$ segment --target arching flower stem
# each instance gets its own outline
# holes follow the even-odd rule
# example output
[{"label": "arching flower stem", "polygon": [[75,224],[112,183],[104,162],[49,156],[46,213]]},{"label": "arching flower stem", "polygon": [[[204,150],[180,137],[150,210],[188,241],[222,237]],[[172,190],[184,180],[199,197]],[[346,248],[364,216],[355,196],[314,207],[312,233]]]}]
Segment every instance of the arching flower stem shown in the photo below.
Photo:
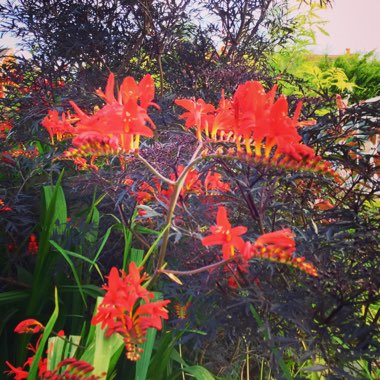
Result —
[{"label": "arching flower stem", "polygon": [[146,160],[138,153],[135,153],[135,157],[137,157],[152,173],[164,182],[174,186],[176,185],[176,182],[169,179],[162,175]]},{"label": "arching flower stem", "polygon": [[230,259],[218,261],[219,262],[208,265],[192,270],[186,271],[170,270],[162,269],[158,269],[158,272],[161,273],[172,274],[180,276],[189,276],[197,274],[203,272],[211,270],[228,263],[233,260],[234,260],[234,258],[230,258]]},{"label": "arching flower stem", "polygon": [[[167,215],[166,220],[166,225],[171,225],[174,214],[175,209],[182,189],[185,183],[186,178],[191,168],[197,163],[198,156],[203,146],[202,140],[199,144],[197,148],[194,152],[188,164],[184,169],[174,184],[174,190],[171,196]],[[170,226],[165,232],[163,236],[163,240],[159,254],[156,270],[151,279],[150,284],[154,283],[160,274],[160,270],[164,263],[168,244],[170,232]]]}]

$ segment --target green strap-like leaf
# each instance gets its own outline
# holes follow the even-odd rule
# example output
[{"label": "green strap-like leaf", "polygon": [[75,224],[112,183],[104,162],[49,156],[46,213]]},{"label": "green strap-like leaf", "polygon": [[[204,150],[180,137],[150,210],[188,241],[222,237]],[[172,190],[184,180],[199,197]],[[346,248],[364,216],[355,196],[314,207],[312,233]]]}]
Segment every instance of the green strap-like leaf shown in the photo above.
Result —
[{"label": "green strap-like leaf", "polygon": [[56,287],[55,290],[55,307],[53,312],[46,326],[44,331],[33,361],[31,366],[29,372],[27,380],[33,380],[37,379],[38,366],[41,358],[45,351],[45,346],[48,339],[53,329],[59,314],[59,309],[58,292]]}]

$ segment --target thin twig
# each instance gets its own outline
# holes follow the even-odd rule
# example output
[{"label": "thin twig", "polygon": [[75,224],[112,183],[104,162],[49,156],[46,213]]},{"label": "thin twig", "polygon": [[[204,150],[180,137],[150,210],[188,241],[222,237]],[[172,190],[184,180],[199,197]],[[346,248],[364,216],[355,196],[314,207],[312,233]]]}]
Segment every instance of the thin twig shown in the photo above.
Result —
[{"label": "thin twig", "polygon": [[161,273],[168,274],[172,274],[180,276],[189,276],[213,269],[225,264],[226,264],[233,260],[233,258],[231,258],[227,260],[224,260],[202,267],[192,270],[186,271],[170,270],[162,269],[158,269],[158,272]]}]

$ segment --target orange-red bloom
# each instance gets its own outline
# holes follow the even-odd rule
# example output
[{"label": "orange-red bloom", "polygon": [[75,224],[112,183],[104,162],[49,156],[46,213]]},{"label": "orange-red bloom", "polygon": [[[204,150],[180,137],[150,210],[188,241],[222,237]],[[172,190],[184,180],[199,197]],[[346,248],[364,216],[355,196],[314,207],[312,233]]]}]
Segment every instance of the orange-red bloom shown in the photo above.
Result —
[{"label": "orange-red bloom", "polygon": [[209,228],[212,234],[202,239],[202,243],[204,246],[217,245],[222,245],[223,259],[227,260],[235,256],[235,247],[239,252],[243,252],[244,246],[244,240],[239,236],[246,232],[247,228],[243,226],[240,226],[232,228],[230,222],[228,221],[226,208],[222,206],[218,208],[217,219],[217,224]]},{"label": "orange-red bloom", "polygon": [[92,365],[87,362],[83,360],[79,360],[75,358],[68,358],[59,362],[56,366],[53,371],[47,370],[44,374],[43,380],[48,380],[70,379],[93,380],[97,380],[104,379],[106,374],[105,373],[100,376],[90,374],[95,369]]},{"label": "orange-red bloom", "polygon": [[4,121],[6,122],[0,122],[0,138],[5,138],[9,135],[8,134],[12,127],[12,124],[8,121]]},{"label": "orange-red bloom", "polygon": [[[203,192],[201,182],[199,178],[200,174],[196,169],[192,168],[188,172],[182,189],[181,190],[181,195],[184,196],[187,194],[192,193],[199,195]],[[174,181],[176,181],[177,177],[181,175],[185,168],[183,164],[177,166],[176,170],[176,174],[171,174],[169,178]],[[164,194],[167,196],[171,194],[174,189],[171,185],[168,190],[169,194]]]},{"label": "orange-red bloom", "polygon": [[20,334],[27,333],[37,333],[44,329],[44,326],[38,321],[34,319],[28,319],[19,323],[14,330],[15,332]]},{"label": "orange-red bloom", "polygon": [[206,194],[211,193],[217,191],[222,192],[226,192],[230,191],[230,187],[229,183],[225,182],[222,181],[222,175],[219,173],[213,173],[209,171],[206,176],[204,183],[205,190]]},{"label": "orange-red bloom", "polygon": [[49,110],[47,115],[41,123],[46,129],[49,133],[52,144],[54,144],[54,137],[55,135],[58,142],[65,138],[68,138],[75,134],[75,128],[71,125],[78,119],[73,118],[68,111],[67,115],[63,112],[60,119],[59,114],[57,110]]},{"label": "orange-red bloom", "polygon": [[198,99],[196,102],[194,98],[192,99],[179,99],[175,100],[176,104],[186,109],[188,112],[183,113],[180,117],[181,119],[185,119],[185,127],[190,128],[195,127],[197,130],[196,134],[199,141],[203,140],[202,139],[202,131],[205,131],[208,136],[208,131],[211,126],[214,119],[214,113],[215,109],[213,105],[205,103],[204,99]]},{"label": "orange-red bloom", "polygon": [[[151,327],[158,329],[162,329],[162,322],[161,318],[168,319],[168,312],[165,307],[170,301],[167,300],[150,302],[154,295],[140,285],[147,278],[146,274],[140,274],[142,268],[138,268],[133,261],[129,266],[129,273],[127,274],[123,271],[119,272],[115,267],[112,268],[108,279],[108,285],[102,286],[107,292],[92,321],[92,325],[100,323],[103,329],[107,327],[106,335],[109,336],[115,333],[119,333],[123,336],[128,358],[131,360],[138,360],[142,351],[137,345],[142,343],[145,339],[147,329]],[[142,300],[144,303],[140,304]]]},{"label": "orange-red bloom", "polygon": [[318,273],[313,265],[305,262],[305,257],[299,257],[297,258],[293,256],[295,249],[295,242],[294,238],[295,236],[289,228],[261,235],[254,243],[246,242],[242,255],[245,260],[249,260],[253,258],[259,258],[290,265],[299,269],[307,273],[312,276],[318,276]]},{"label": "orange-red bloom", "polygon": [[217,109],[200,99],[197,102],[193,100],[180,99],[175,102],[187,110],[180,118],[186,119],[186,128],[197,127],[197,137],[200,141],[203,135],[212,141],[229,143],[234,144],[238,155],[245,155],[247,159],[251,157],[261,162],[293,170],[301,169],[316,171],[334,175],[328,164],[320,162],[320,157],[316,156],[313,149],[301,143],[301,138],[296,127],[316,124],[314,120],[299,121],[302,105],[299,101],[293,116],[289,116],[288,102],[285,96],[279,96],[276,100],[276,85],[269,92],[265,92],[264,87],[258,81],[250,81],[240,85],[231,99],[226,99],[223,92]]},{"label": "orange-red bloom", "polygon": [[[138,85],[132,77],[125,78],[122,83],[117,98],[114,93],[115,79],[113,74],[110,74],[107,83],[105,93],[99,89],[97,93],[106,103],[104,107],[91,116],[87,115],[72,101],[70,103],[80,119],[76,127],[77,133],[90,132],[95,132],[99,134],[117,137],[121,147],[126,153],[133,149],[138,149],[140,136],[152,137],[155,126],[153,122],[147,113],[147,107],[152,106],[159,108],[153,101],[154,95],[154,83],[151,75],[146,75]],[[146,125],[149,124],[150,128]]]},{"label": "orange-red bloom", "polygon": [[[27,379],[29,374],[24,368],[28,366],[30,367],[33,362],[39,345],[42,337],[42,334],[37,342],[35,348],[29,343],[26,348],[34,354],[28,358],[22,367],[15,367],[8,362],[5,362],[11,370],[6,372],[14,376],[14,380],[20,380]],[[47,370],[47,358],[40,358],[38,365],[38,374],[39,378],[44,379],[44,375]]]},{"label": "orange-red bloom", "polygon": [[5,205],[5,203],[0,197],[0,212],[8,212],[14,210],[10,207]]},{"label": "orange-red bloom", "polygon": [[35,234],[31,234],[29,238],[27,250],[29,254],[37,254],[39,249],[38,242],[37,238]]},{"label": "orange-red bloom", "polygon": [[21,367],[15,367],[7,361],[6,360],[6,364],[10,369],[10,371],[6,371],[4,372],[14,376],[14,380],[20,380],[27,379],[28,377],[28,372],[26,371]]}]

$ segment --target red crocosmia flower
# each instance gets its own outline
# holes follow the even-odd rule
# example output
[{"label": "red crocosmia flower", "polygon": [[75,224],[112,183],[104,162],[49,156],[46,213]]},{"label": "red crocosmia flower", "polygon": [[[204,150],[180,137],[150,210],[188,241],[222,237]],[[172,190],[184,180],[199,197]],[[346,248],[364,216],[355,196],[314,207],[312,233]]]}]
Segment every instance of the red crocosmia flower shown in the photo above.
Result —
[{"label": "red crocosmia flower", "polygon": [[[199,194],[203,193],[202,184],[199,178],[201,174],[195,169],[193,168],[188,171],[185,181],[184,185],[181,191],[181,195],[184,196],[185,194],[192,193],[199,195]],[[177,172],[178,176],[181,175],[185,168],[182,164],[177,167]],[[174,176],[172,175],[170,179],[175,180]]]},{"label": "red crocosmia flower", "polygon": [[312,276],[318,276],[317,271],[313,265],[305,262],[305,257],[294,257],[295,247],[294,235],[290,229],[285,229],[261,235],[254,243],[246,242],[242,254],[243,260],[249,260],[253,258],[257,258],[264,259],[292,266],[301,270]]},{"label": "red crocosmia flower", "polygon": [[44,329],[44,326],[38,321],[34,319],[28,319],[19,323],[16,327],[14,331],[17,333],[21,334],[26,333],[37,333]]},{"label": "red crocosmia flower", "polygon": [[97,132],[85,132],[77,136],[72,141],[74,148],[70,148],[63,153],[66,158],[72,158],[89,156],[108,155],[115,155],[120,154],[121,150],[117,136],[109,136],[103,135]]},{"label": "red crocosmia flower", "polygon": [[38,253],[39,245],[38,247],[38,242],[37,238],[35,234],[31,234],[29,238],[27,250],[29,254],[33,254],[33,255]]},{"label": "red crocosmia flower", "polygon": [[75,128],[71,125],[78,119],[73,118],[68,111],[67,115],[63,112],[60,119],[59,114],[57,110],[49,110],[47,115],[41,123],[46,129],[50,136],[52,144],[54,144],[54,137],[55,135],[58,142],[65,138],[68,138],[75,134]]},{"label": "red crocosmia flower", "polygon": [[[181,196],[185,197],[184,196],[190,193],[193,193],[199,195],[203,193],[202,184],[200,178],[199,180],[200,174],[195,168],[191,168],[188,172],[183,186],[181,190]],[[185,166],[181,164],[176,169],[176,174],[172,173],[169,177],[172,181],[176,181],[180,175],[181,175],[185,168]],[[169,199],[171,194],[174,190],[174,186],[169,186],[167,192],[164,192],[164,196]]]},{"label": "red crocosmia flower", "polygon": [[[226,100],[223,93],[211,130],[211,139],[235,143],[238,154],[244,153],[251,157],[254,153],[256,158],[268,160],[275,158],[279,160],[286,156],[287,160],[284,165],[294,166],[298,160],[316,159],[314,150],[301,144],[301,137],[297,130],[297,126],[310,125],[315,121],[298,122],[302,105],[301,101],[297,106],[293,117],[288,117],[288,103],[285,97],[281,96],[275,101],[276,85],[267,94],[262,85],[255,81],[250,81],[239,86],[233,96],[232,100]],[[318,165],[318,161],[313,161],[313,167]],[[319,165],[317,170],[325,170]],[[244,143],[245,153],[242,145]]]},{"label": "red crocosmia flower", "polygon": [[229,183],[225,182],[222,181],[222,176],[220,173],[216,173],[208,172],[205,179],[204,184],[205,189],[206,193],[218,191],[221,192],[226,192],[230,191],[230,187]]},{"label": "red crocosmia flower", "polygon": [[[14,380],[18,380],[27,379],[29,374],[24,369],[26,366],[30,367],[34,361],[35,355],[38,349],[38,347],[42,338],[42,334],[37,342],[35,348],[30,344],[27,345],[27,349],[35,354],[28,358],[22,367],[17,367],[12,366],[9,362],[5,362],[11,370],[7,373],[14,375]],[[38,375],[40,379],[45,379],[45,374],[47,370],[47,358],[41,358],[38,364]]]},{"label": "red crocosmia flower", "polygon": [[102,287],[107,291],[102,302],[98,307],[97,313],[92,320],[92,324],[96,324],[101,323],[101,329],[107,328],[106,337],[118,332],[123,336],[128,358],[134,361],[138,360],[142,351],[137,345],[142,343],[145,339],[147,329],[151,327],[158,329],[162,329],[162,319],[168,319],[168,312],[165,307],[170,302],[169,300],[150,302],[154,295],[140,285],[148,278],[146,274],[141,275],[141,268],[139,268],[132,262],[129,266],[129,273],[127,274],[123,271],[119,271],[113,266],[108,277],[108,284]]},{"label": "red crocosmia flower", "polygon": [[1,153],[1,159],[6,163],[10,164],[14,166],[16,162],[15,161],[15,160],[10,159],[10,157],[15,158],[17,158],[21,156],[26,157],[30,159],[32,159],[39,156],[39,152],[37,148],[30,149],[26,149],[23,147],[19,148],[21,149],[14,149],[9,151],[5,151]]},{"label": "red crocosmia flower", "polygon": [[20,380],[27,379],[28,377],[28,372],[26,371],[21,367],[15,367],[12,365],[7,361],[6,360],[6,364],[10,369],[10,371],[6,371],[4,372],[14,376],[14,380]]},{"label": "red crocosmia flower", "polygon": [[213,234],[202,239],[202,243],[204,246],[217,245],[222,245],[223,259],[227,260],[235,256],[235,247],[240,251],[238,252],[243,252],[244,246],[244,240],[239,236],[246,232],[247,228],[243,226],[240,226],[232,228],[228,220],[227,216],[227,212],[225,207],[222,206],[218,208],[217,219],[217,225],[210,227],[210,230]]},{"label": "red crocosmia flower", "polygon": [[214,119],[214,115],[215,109],[213,105],[205,103],[205,101],[199,98],[196,102],[194,98],[192,99],[179,99],[175,100],[176,104],[186,109],[188,112],[183,113],[180,117],[181,119],[185,119],[185,125],[188,129],[194,127],[197,129],[196,135],[198,140],[201,141],[202,139],[202,132],[204,131],[208,137],[208,134]]},{"label": "red crocosmia flower", "polygon": [[106,374],[104,373],[99,376],[97,375],[91,375],[91,372],[93,372],[94,368],[92,365],[85,361],[74,358],[68,358],[59,362],[56,366],[52,371],[45,371],[43,379],[45,380],[72,379],[93,380],[97,380],[104,379]]},{"label": "red crocosmia flower", "polygon": [[6,206],[5,205],[4,201],[0,198],[0,212],[6,212],[14,210],[10,207]]},{"label": "red crocosmia flower", "polygon": [[[40,358],[40,360],[38,364],[38,375],[39,375],[41,379],[45,379],[44,374],[46,373],[47,369],[47,358]],[[27,347],[28,349],[34,353],[34,355],[28,358],[24,365],[24,367],[28,365],[30,368],[32,364],[40,342],[42,337],[42,335],[41,335],[36,345],[36,347],[33,347],[30,343]]]},{"label": "red crocosmia flower", "polygon": [[[170,196],[174,189],[171,185],[169,190],[162,189],[161,184],[155,177],[153,180],[155,186],[152,186],[146,182],[142,182],[136,186],[137,191],[133,191],[130,187],[129,191],[136,199],[137,203],[140,205],[148,203],[156,199],[166,204],[170,203],[169,202]],[[135,181],[129,178],[124,181],[126,185],[130,186],[134,185]],[[141,215],[146,214],[141,209],[139,213]]]},{"label": "red crocosmia flower", "polygon": [[256,247],[269,246],[275,246],[291,254],[295,251],[295,243],[294,239],[295,235],[290,229],[285,229],[273,232],[262,235],[256,240],[255,245]]},{"label": "red crocosmia flower", "polygon": [[[138,85],[132,77],[128,77],[124,79],[117,97],[114,92],[115,80],[114,75],[110,74],[107,83],[105,93],[97,89],[97,93],[107,104],[94,114],[90,116],[83,112],[74,102],[70,102],[80,120],[77,124],[76,129],[77,133],[90,132],[96,132],[103,135],[116,136],[122,149],[127,153],[132,149],[138,149],[140,136],[153,137],[153,133],[152,129],[155,129],[155,125],[147,113],[147,107],[152,106],[159,108],[156,104],[152,102],[154,95],[154,83],[151,75],[146,75]],[[149,124],[150,128],[146,125]]]},{"label": "red crocosmia flower", "polygon": [[138,191],[133,193],[136,198],[136,200],[138,204],[142,204],[147,203],[151,201],[155,198],[155,192],[154,188],[147,183],[146,182],[142,182],[142,183],[139,187]]},{"label": "red crocosmia flower", "polygon": [[12,127],[11,123],[8,121],[4,121],[6,122],[0,122],[0,138],[5,138],[9,135],[8,134]]}]

